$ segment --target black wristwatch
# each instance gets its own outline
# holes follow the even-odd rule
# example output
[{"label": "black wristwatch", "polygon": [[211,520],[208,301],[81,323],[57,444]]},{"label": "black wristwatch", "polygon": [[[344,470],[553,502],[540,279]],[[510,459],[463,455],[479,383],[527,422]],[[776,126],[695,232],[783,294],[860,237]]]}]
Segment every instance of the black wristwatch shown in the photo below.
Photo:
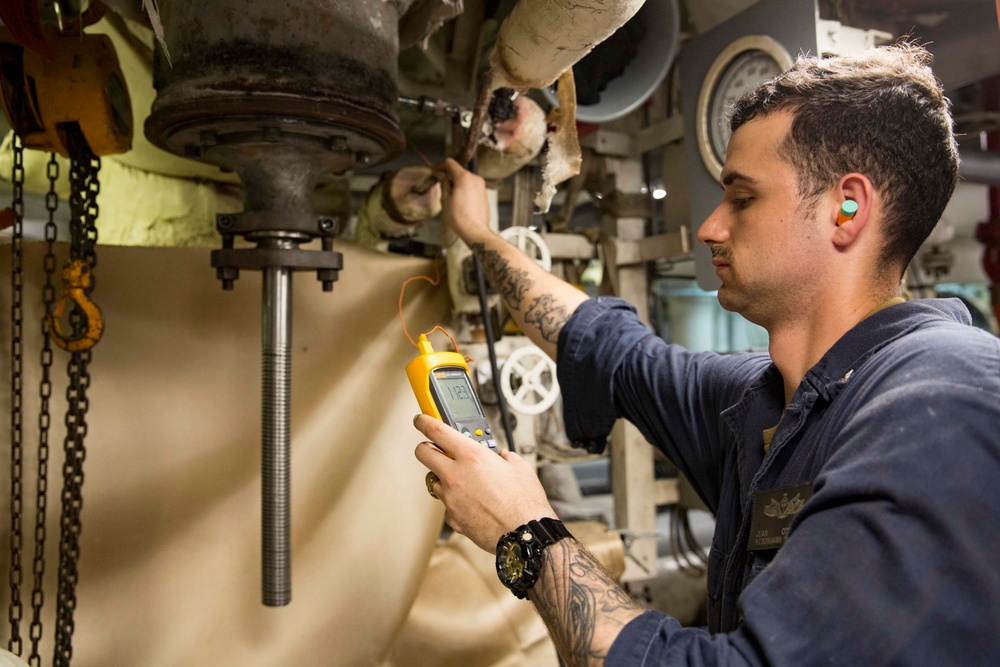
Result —
[{"label": "black wristwatch", "polygon": [[501,537],[497,544],[496,553],[496,567],[499,579],[517,598],[524,599],[539,577],[542,564],[542,555],[545,548],[564,538],[572,536],[561,521],[551,518],[543,518],[539,520],[534,520]]}]

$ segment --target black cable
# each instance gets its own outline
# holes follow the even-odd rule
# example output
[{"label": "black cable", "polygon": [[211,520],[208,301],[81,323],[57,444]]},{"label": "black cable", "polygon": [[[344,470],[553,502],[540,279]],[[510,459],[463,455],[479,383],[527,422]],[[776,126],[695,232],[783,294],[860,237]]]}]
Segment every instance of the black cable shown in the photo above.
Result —
[{"label": "black cable", "polygon": [[695,575],[699,575],[704,572],[704,567],[700,564],[689,557],[689,551],[693,550],[687,539],[691,533],[684,531],[685,517],[685,511],[678,505],[674,505],[671,509],[671,530],[672,538],[676,540],[678,547],[674,555],[681,570],[686,573]]},{"label": "black cable", "polygon": [[679,507],[675,504],[671,509],[671,541],[674,546],[674,556],[678,564],[679,568],[682,572],[689,573],[697,569],[686,553],[687,549],[682,536],[682,532],[680,528],[679,513]]},{"label": "black cable", "polygon": [[492,320],[490,316],[485,283],[481,265],[477,257],[473,255],[473,266],[478,289],[478,293],[492,373],[493,382],[508,447],[513,452],[517,452],[513,437],[508,408],[502,390],[495,348],[495,338],[492,325]]},{"label": "black cable", "polygon": [[[517,453],[507,404],[503,394],[495,347],[495,336],[489,311],[485,280],[480,261],[474,253],[472,256],[473,266],[489,356],[494,388],[497,398],[497,404],[500,410],[502,423],[508,447],[510,451]],[[477,160],[475,154],[468,164],[467,169],[474,174],[478,174],[478,167]]]},{"label": "black cable", "polygon": [[[473,252],[472,257],[472,271],[476,276],[476,286],[479,293],[479,309],[483,317],[483,329],[486,333],[486,347],[490,355],[490,368],[493,372],[493,389],[497,395],[497,405],[500,409],[500,420],[503,424],[503,432],[507,439],[507,448],[516,454],[518,449],[514,444],[514,430],[510,424],[510,413],[507,409],[507,402],[503,395],[503,390],[500,385],[500,368],[497,363],[496,337],[493,331],[493,321],[490,317],[490,305],[486,298],[486,280],[483,276],[483,266],[479,262],[479,258]],[[474,174],[479,174],[479,164],[474,154],[465,167]]]},{"label": "black cable", "polygon": [[689,548],[703,565],[708,566],[708,556],[702,546],[694,535],[690,520],[690,512],[686,509],[680,510],[682,528]]}]

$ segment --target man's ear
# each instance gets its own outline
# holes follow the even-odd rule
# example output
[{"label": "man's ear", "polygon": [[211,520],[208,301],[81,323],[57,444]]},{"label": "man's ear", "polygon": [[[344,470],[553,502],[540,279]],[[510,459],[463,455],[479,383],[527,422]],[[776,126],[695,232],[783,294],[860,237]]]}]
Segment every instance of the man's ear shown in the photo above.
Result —
[{"label": "man's ear", "polygon": [[[830,223],[836,226],[833,236],[833,243],[843,250],[853,243],[871,219],[873,203],[873,188],[869,179],[861,173],[852,172],[843,176],[833,190],[834,205],[829,213]],[[849,213],[855,204],[856,208],[853,214]]]}]

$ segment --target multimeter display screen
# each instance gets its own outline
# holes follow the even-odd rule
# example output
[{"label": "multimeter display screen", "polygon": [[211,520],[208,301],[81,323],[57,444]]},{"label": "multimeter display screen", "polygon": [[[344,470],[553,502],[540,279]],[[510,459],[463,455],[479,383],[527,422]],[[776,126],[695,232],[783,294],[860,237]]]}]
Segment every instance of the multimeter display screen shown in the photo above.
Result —
[{"label": "multimeter display screen", "polygon": [[465,377],[452,378],[438,379],[437,384],[440,389],[442,397],[453,417],[457,419],[481,416],[476,400],[473,396],[471,386]]}]

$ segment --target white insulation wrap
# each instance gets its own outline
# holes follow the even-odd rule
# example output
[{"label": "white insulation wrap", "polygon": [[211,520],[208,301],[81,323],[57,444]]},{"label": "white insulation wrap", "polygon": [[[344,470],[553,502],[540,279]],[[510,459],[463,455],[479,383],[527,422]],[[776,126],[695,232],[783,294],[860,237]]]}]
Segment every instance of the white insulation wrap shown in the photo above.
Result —
[{"label": "white insulation wrap", "polygon": [[628,21],[643,5],[644,0],[520,0],[502,24],[491,61],[494,74],[500,80],[494,80],[494,87],[506,86],[522,90],[548,87],[566,70],[571,67]]},{"label": "white insulation wrap", "polygon": [[498,122],[492,118],[493,128],[491,143],[480,143],[477,152],[479,174],[488,180],[501,180],[516,172],[539,154],[546,140],[547,128],[546,114],[536,102],[526,95],[520,95],[513,103],[516,112],[513,117]]}]

